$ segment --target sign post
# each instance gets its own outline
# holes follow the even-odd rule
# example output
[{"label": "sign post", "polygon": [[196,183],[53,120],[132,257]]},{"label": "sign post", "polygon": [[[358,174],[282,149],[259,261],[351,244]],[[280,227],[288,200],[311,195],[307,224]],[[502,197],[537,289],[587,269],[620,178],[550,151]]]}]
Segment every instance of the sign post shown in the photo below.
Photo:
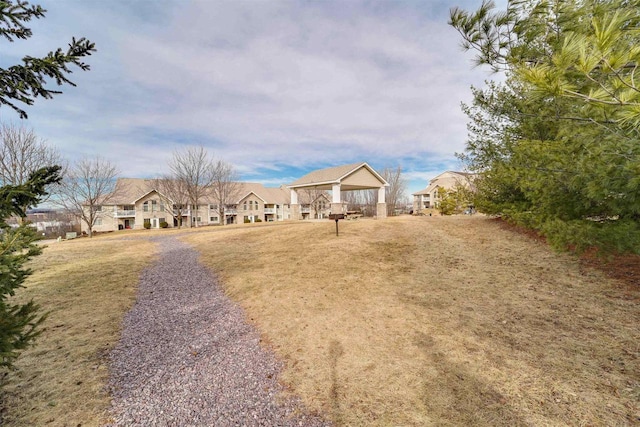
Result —
[{"label": "sign post", "polygon": [[335,220],[336,228],[336,236],[340,235],[339,234],[338,225],[338,221],[345,218],[345,215],[343,214],[330,214],[329,217],[329,219]]}]

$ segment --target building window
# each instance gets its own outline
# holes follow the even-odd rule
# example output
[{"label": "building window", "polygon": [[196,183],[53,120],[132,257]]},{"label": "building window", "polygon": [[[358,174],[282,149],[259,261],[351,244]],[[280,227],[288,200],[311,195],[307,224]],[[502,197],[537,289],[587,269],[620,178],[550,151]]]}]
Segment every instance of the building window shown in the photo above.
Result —
[{"label": "building window", "polygon": [[159,224],[161,224],[167,221],[166,220],[165,218],[164,218],[159,218]]},{"label": "building window", "polygon": [[247,208],[247,204],[246,200],[243,204],[243,208],[246,212]]},{"label": "building window", "polygon": [[100,226],[103,225],[102,218],[96,218],[94,225],[96,226]]},{"label": "building window", "polygon": [[201,221],[201,217],[197,217],[197,222],[200,223],[201,223],[202,219]]},{"label": "building window", "polygon": [[218,217],[210,217],[210,222],[218,222]]},{"label": "building window", "polygon": [[149,210],[148,201],[145,201],[143,204],[143,210],[144,212],[148,212]]},{"label": "building window", "polygon": [[160,212],[164,212],[165,210],[165,206],[163,201],[160,201]]},{"label": "building window", "polygon": [[157,201],[155,200],[151,200],[151,211],[154,212],[158,210],[157,205]]},{"label": "building window", "polygon": [[145,218],[144,220],[144,224],[143,224],[145,228],[150,228],[151,224],[151,220],[149,218]]},{"label": "building window", "polygon": [[97,212],[101,212],[102,211],[102,207],[103,206],[99,205],[95,207],[95,211]]}]

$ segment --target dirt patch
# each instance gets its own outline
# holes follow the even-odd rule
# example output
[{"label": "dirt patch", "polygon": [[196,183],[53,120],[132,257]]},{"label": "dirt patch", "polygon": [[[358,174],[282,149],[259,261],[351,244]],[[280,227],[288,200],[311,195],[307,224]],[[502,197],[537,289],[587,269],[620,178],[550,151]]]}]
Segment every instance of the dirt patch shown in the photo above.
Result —
[{"label": "dirt patch", "polygon": [[[605,273],[607,276],[620,281],[630,286],[640,288],[640,255],[634,254],[614,254],[606,256],[599,256],[596,249],[592,249],[579,256],[580,260],[585,267],[597,269]],[[491,220],[495,222],[503,229],[524,235],[537,242],[546,242],[546,238],[534,230],[514,225],[507,222],[499,218],[495,218]]]},{"label": "dirt patch", "polygon": [[[588,267],[597,269],[603,272],[608,276],[612,278],[620,281],[631,287],[630,291],[635,289],[636,290],[640,288],[640,255],[616,255],[609,258],[603,258],[599,257],[594,253],[586,253],[581,258],[581,262]],[[628,294],[630,298],[632,294]]]}]

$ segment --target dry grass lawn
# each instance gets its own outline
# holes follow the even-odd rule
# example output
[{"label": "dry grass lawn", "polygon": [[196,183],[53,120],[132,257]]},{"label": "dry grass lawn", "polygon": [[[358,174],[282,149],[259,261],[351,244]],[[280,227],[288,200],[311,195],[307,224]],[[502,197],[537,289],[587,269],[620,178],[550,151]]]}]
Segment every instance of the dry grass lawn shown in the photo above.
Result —
[{"label": "dry grass lawn", "polygon": [[34,347],[24,352],[4,391],[4,408],[0,423],[9,426],[96,426],[106,422],[109,399],[104,390],[108,374],[105,356],[118,339],[122,318],[133,301],[140,271],[153,260],[157,248],[145,238],[157,234],[176,234],[201,250],[203,261],[220,276],[227,293],[245,308],[249,321],[259,327],[265,340],[286,362],[283,381],[313,410],[327,415],[339,426],[555,425],[596,426],[632,425],[640,422],[640,289],[608,277],[571,256],[554,254],[544,245],[482,217],[433,217],[343,221],[337,238],[333,221],[245,225],[187,230],[134,231],[53,244],[31,264],[36,272],[18,297],[36,299],[49,314],[45,331]]},{"label": "dry grass lawn", "polygon": [[333,221],[294,223],[270,226],[221,229],[185,234],[183,238],[197,247],[205,263],[221,276],[226,292],[244,307],[248,317],[261,331],[265,340],[287,363],[283,380],[312,410],[327,414],[337,425],[369,426],[466,425],[486,426],[545,425],[599,426],[630,425],[640,422],[640,289],[623,284],[581,264],[576,258],[551,252],[544,244],[504,229],[495,222],[482,217],[395,217],[384,221],[364,220],[340,222],[340,237],[336,237]]},{"label": "dry grass lawn", "polygon": [[4,391],[4,402],[0,401],[0,410],[4,406],[0,419],[0,424],[10,426],[98,426],[106,420],[106,410],[110,401],[105,389],[108,372],[106,356],[118,339],[123,316],[134,300],[140,272],[152,260],[156,245],[132,235],[133,239],[121,240],[120,236],[112,235],[49,244],[42,255],[32,260],[31,267],[35,272],[28,280],[26,289],[18,290],[18,297],[27,300],[32,298],[50,313],[44,325],[45,330],[33,347],[23,352],[16,364],[18,371],[11,373]]}]

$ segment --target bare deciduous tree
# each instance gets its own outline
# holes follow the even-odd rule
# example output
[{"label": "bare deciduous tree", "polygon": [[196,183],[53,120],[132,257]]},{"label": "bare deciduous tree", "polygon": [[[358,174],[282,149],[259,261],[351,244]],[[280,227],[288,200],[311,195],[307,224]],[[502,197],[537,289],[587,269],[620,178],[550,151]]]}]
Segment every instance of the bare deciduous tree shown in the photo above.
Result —
[{"label": "bare deciduous tree", "polygon": [[60,186],[60,197],[56,202],[66,210],[76,215],[87,225],[89,237],[92,237],[94,227],[97,219],[101,217],[102,206],[107,204],[125,189],[121,188],[116,189],[116,179],[119,173],[115,165],[100,157],[80,159],[74,166],[69,169]]},{"label": "bare deciduous tree", "polygon": [[[43,167],[58,166],[62,168],[60,173],[63,177],[65,171],[64,162],[57,150],[50,146],[31,129],[21,125],[2,123],[0,127],[0,185],[22,185],[28,180],[32,173]],[[57,184],[49,186],[45,191],[50,194],[56,192]],[[48,196],[40,202],[47,201]]]},{"label": "bare deciduous tree", "polygon": [[389,168],[385,168],[382,173],[382,177],[390,184],[385,190],[385,198],[387,209],[387,215],[391,216],[395,215],[396,207],[406,199],[406,194],[407,184],[402,175],[402,169],[400,165],[396,169]]},{"label": "bare deciduous tree", "polygon": [[216,202],[218,210],[220,223],[222,225],[226,224],[225,210],[227,205],[235,204],[238,200],[240,196],[241,187],[237,173],[232,165],[222,160],[218,160],[215,164],[213,170],[213,179],[210,188],[212,197]]},{"label": "bare deciduous tree", "polygon": [[182,179],[176,178],[170,175],[168,175],[155,180],[154,185],[160,197],[169,208],[168,210],[167,210],[176,222],[178,227],[179,228],[183,226],[183,217],[189,213],[188,207],[190,202],[189,198],[188,185],[186,181]]},{"label": "bare deciduous tree", "polygon": [[[207,195],[214,181],[215,169],[217,165],[207,152],[203,146],[189,147],[182,151],[178,151],[174,152],[173,157],[169,163],[169,166],[173,179],[184,183],[193,214],[197,215],[198,207],[201,199]],[[198,224],[196,219],[195,225],[197,228]]]}]

